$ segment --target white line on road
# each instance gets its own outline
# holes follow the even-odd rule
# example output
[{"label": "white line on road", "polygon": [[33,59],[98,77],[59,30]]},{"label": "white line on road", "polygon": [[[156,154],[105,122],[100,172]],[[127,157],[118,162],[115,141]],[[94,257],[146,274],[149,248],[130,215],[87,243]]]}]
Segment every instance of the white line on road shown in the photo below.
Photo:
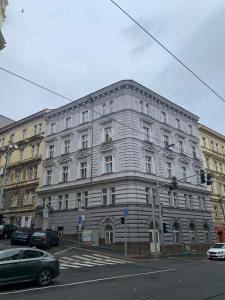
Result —
[{"label": "white line on road", "polygon": [[56,252],[55,254],[54,252],[54,255],[58,255],[58,254],[66,252],[71,250],[75,248],[74,247],[70,247],[70,248]]},{"label": "white line on road", "polygon": [[102,281],[108,281],[114,279],[126,278],[139,276],[144,275],[149,275],[159,273],[163,273],[167,272],[176,271],[176,269],[163,269],[165,270],[151,271],[152,272],[138,273],[130,274],[107,277],[106,277],[95,279],[82,281],[70,283],[56,285],[43,287],[36,288],[30,289],[18,290],[10,292],[6,292],[0,293],[0,296],[5,295],[16,294],[20,293],[24,293],[32,291],[41,290],[58,288],[63,287],[81,285],[81,284],[97,282]]}]

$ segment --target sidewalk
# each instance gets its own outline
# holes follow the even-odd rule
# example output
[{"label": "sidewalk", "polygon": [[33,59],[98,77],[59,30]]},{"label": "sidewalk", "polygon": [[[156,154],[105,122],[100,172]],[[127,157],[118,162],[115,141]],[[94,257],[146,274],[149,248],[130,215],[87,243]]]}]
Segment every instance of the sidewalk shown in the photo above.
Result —
[{"label": "sidewalk", "polygon": [[98,252],[104,255],[108,255],[125,259],[135,259],[133,260],[140,259],[158,260],[173,259],[185,259],[189,258],[191,259],[195,258],[197,259],[206,257],[206,254],[190,253],[179,253],[172,255],[167,255],[163,257],[159,257],[148,255],[132,254],[128,254],[125,258],[124,252],[122,251],[114,250],[106,248],[102,248],[93,246],[83,245],[80,244],[76,241],[68,239],[60,239],[60,243],[68,247],[71,247],[86,251],[93,252]]}]

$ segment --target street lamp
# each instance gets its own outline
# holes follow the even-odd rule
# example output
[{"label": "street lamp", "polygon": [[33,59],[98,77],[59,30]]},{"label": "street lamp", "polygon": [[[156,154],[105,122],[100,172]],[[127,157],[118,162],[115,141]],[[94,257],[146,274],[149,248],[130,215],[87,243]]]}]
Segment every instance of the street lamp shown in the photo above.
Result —
[{"label": "street lamp", "polygon": [[[159,207],[159,223],[160,221],[159,228],[159,234],[158,238],[160,242],[161,246],[162,245],[164,241],[163,230],[162,210],[159,194],[159,186],[158,167],[158,155],[161,150],[164,150],[164,149],[159,149],[159,150],[155,152],[155,161],[156,181],[156,188],[153,188],[152,191],[152,207],[153,223],[154,243],[154,249],[156,254],[158,252],[157,245],[156,223],[155,216],[155,206],[156,202],[158,203]],[[170,144],[165,147],[165,149],[166,150],[171,150],[169,149],[175,146],[175,144]]]},{"label": "street lamp", "polygon": [[3,210],[4,208],[3,202],[4,190],[6,183],[7,167],[8,169],[9,158],[11,154],[13,151],[18,149],[18,146],[15,144],[9,144],[7,148],[6,154],[5,157],[5,164],[3,168],[2,175],[2,180],[0,196],[0,210]]}]

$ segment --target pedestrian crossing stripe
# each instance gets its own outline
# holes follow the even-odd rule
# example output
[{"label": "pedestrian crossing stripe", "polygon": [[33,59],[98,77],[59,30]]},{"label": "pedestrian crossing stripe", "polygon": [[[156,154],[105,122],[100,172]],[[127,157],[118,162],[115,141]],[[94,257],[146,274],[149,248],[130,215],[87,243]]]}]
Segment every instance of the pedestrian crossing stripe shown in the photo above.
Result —
[{"label": "pedestrian crossing stripe", "polygon": [[112,257],[102,255],[94,254],[92,255],[83,255],[77,256],[79,255],[74,255],[70,257],[67,257],[63,256],[59,258],[60,264],[60,269],[64,270],[66,269],[73,268],[90,267],[96,266],[111,265],[120,264],[131,263],[131,261],[124,260]]}]

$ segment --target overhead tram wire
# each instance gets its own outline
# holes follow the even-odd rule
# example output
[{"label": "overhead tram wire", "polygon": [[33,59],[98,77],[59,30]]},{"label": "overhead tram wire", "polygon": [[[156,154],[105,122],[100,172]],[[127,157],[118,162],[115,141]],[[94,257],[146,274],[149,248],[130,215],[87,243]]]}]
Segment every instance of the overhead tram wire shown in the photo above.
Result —
[{"label": "overhead tram wire", "polygon": [[[8,73],[13,76],[14,76],[31,84],[46,91],[64,99],[70,102],[72,102],[77,101],[63,95],[40,84],[35,82],[7,69],[0,66],[0,70],[4,71]],[[134,127],[128,125],[122,122],[110,117],[105,115],[102,113],[95,110],[90,106],[87,106],[88,109],[97,114],[101,116],[105,116],[106,118],[132,130],[136,131],[136,132],[141,134],[145,136],[145,134]],[[152,137],[151,138],[151,139],[157,141],[162,144],[163,144],[163,146],[155,145],[154,146],[162,150],[165,150],[164,143],[164,142],[156,138]],[[193,159],[193,157],[189,155],[190,154],[183,151],[183,154],[192,159]],[[179,152],[177,152],[173,151],[177,154],[181,154],[180,153],[180,149],[176,147],[173,147],[173,149],[177,149]],[[201,162],[203,161],[199,159],[200,163]],[[91,97],[91,94],[89,94],[89,97]]]},{"label": "overhead tram wire", "polygon": [[201,79],[199,75],[197,75],[194,71],[193,72],[189,66],[188,66],[183,62],[174,54],[173,54],[171,50],[170,50],[155,37],[145,28],[133,17],[124,9],[117,3],[113,0],[108,0],[112,3],[119,9],[131,20],[152,39],[162,48],[168,53],[180,64],[187,70],[196,78],[213,93],[222,101],[225,102],[225,99],[217,92],[212,88],[211,88],[209,84],[207,83],[202,79]]}]

